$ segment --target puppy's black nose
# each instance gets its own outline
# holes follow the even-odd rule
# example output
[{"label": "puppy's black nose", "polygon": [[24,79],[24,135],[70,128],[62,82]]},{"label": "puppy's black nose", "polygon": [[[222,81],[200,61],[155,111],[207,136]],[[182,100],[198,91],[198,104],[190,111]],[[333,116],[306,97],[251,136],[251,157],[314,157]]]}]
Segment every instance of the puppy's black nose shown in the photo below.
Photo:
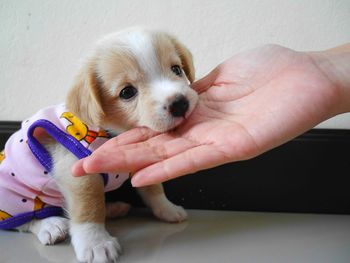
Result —
[{"label": "puppy's black nose", "polygon": [[169,109],[170,112],[173,117],[184,117],[186,113],[189,108],[189,103],[188,99],[184,96],[182,95],[178,95],[172,103],[170,104]]}]

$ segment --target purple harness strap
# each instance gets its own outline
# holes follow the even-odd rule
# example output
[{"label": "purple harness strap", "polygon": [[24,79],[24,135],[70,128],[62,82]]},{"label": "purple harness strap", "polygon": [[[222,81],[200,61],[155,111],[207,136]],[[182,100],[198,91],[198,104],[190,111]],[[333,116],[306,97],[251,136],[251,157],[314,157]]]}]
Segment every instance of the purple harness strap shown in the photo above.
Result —
[{"label": "purple harness strap", "polygon": [[4,230],[8,230],[13,229],[26,223],[29,222],[35,218],[38,219],[42,219],[53,216],[61,216],[65,213],[63,213],[63,209],[60,207],[52,206],[50,207],[46,207],[36,211],[34,211],[23,213],[7,219],[3,221],[0,221],[0,229]]},{"label": "purple harness strap", "polygon": [[[51,122],[44,119],[40,119],[35,122],[29,127],[27,135],[28,137],[28,144],[32,152],[37,159],[44,167],[48,172],[51,172],[53,168],[53,163],[52,158],[49,153],[45,148],[34,136],[34,130],[39,127],[44,129],[48,134],[72,153],[79,159],[81,159],[91,155],[91,151],[83,146],[77,139],[58,128]],[[102,175],[105,186],[108,182],[108,175],[102,172],[101,177]]]},{"label": "purple harness strap", "polygon": [[[49,153],[45,148],[34,136],[35,129],[39,127],[44,129],[49,135],[71,152],[79,159],[81,159],[91,155],[91,151],[83,146],[77,139],[61,130],[48,120],[40,119],[33,123],[29,128],[27,133],[28,139],[28,145],[33,154],[36,158],[46,170],[48,172],[52,172],[53,168],[53,160]],[[48,206],[39,210],[22,213],[2,221],[0,221],[0,229],[13,229],[34,219],[34,218],[41,219],[53,216],[60,216],[64,215],[62,207],[52,206]],[[106,186],[108,182],[108,174],[102,173],[101,175]]]}]

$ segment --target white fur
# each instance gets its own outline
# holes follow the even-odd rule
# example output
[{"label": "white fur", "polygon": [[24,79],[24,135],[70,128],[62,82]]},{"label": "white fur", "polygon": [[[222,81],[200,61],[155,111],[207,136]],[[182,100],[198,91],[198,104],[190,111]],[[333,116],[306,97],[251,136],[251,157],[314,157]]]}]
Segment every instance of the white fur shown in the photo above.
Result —
[{"label": "white fur", "polygon": [[[110,262],[116,260],[120,254],[121,248],[116,238],[110,236],[105,229],[104,224],[90,223],[71,223],[70,229],[71,241],[79,261],[84,262]],[[68,236],[69,220],[61,217],[50,217],[42,220],[35,220],[20,228],[23,231],[29,231],[35,234],[41,243],[46,245],[50,245],[63,240]],[[60,184],[60,180],[69,180],[70,175],[70,169],[72,165],[78,159],[62,146],[58,144],[47,144],[46,146],[54,160],[54,168],[53,175],[57,182],[64,196],[68,207],[69,207],[71,202],[72,202],[70,192]],[[114,205],[116,206],[110,205],[111,209],[115,210],[118,205]],[[116,211],[109,211],[116,216]],[[125,209],[119,212],[121,213],[126,213]]]},{"label": "white fur", "polygon": [[169,201],[164,194],[154,195],[148,195],[147,192],[140,188],[139,193],[143,199],[143,200],[148,206],[152,208],[153,214],[158,218],[167,222],[181,222],[187,219],[187,214],[183,207],[179,206],[176,205]]},{"label": "white fur", "polygon": [[46,147],[50,153],[53,158],[53,166],[54,168],[52,173],[55,180],[57,184],[65,199],[65,209],[69,208],[71,203],[74,201],[70,199],[71,196],[69,190],[62,186],[61,182],[65,180],[69,180],[71,175],[71,171],[70,170],[73,165],[78,159],[69,151],[60,144],[47,144]]},{"label": "white fur", "polygon": [[[92,223],[71,223],[70,229],[71,241],[75,251],[78,260],[82,262],[91,262],[100,263],[114,261],[117,259],[121,251],[121,247],[116,238],[110,236],[106,230],[104,224]],[[60,145],[56,144],[49,147],[49,150],[54,158],[54,176],[58,182],[61,180],[69,180],[66,176],[71,176],[70,169],[73,164],[77,159],[76,157],[72,155],[69,151]],[[70,203],[75,201],[74,200],[70,200],[71,196],[67,189],[60,187],[62,192],[65,197],[68,207],[70,207]],[[117,206],[108,205],[112,209]],[[121,211],[121,213],[126,212],[128,211]],[[111,213],[114,211],[110,211],[107,213]]]},{"label": "white fur", "polygon": [[[42,220],[35,220],[19,228],[19,230],[32,232],[36,235],[41,243],[45,245],[50,245],[65,240],[68,234],[68,229],[70,229],[71,241],[75,251],[78,260],[82,262],[92,262],[96,263],[105,262],[114,262],[119,256],[121,252],[121,247],[117,239],[109,235],[105,228],[104,224],[92,223],[71,223],[70,228],[68,219],[61,217],[50,217]],[[147,195],[140,187],[139,193],[147,205],[151,207],[155,216],[167,222],[181,222],[187,218],[187,212],[180,206],[176,206],[167,199],[163,193],[158,195],[153,196]],[[60,180],[69,180],[70,175],[70,166],[77,160],[75,156],[62,146],[58,144],[47,144],[46,146],[54,161],[54,167],[53,176],[60,186]],[[110,204],[106,205],[107,211],[106,213],[108,217],[113,218],[123,216],[129,211],[130,207],[127,203],[120,202]],[[75,201],[70,199],[71,195],[67,189],[59,187],[63,194],[68,208],[70,202]]]},{"label": "white fur", "polygon": [[[183,95],[189,100],[190,106],[185,118],[191,113],[197,103],[198,97],[196,92],[189,87],[189,82],[184,72],[182,77],[169,78],[171,64],[166,68],[162,68],[157,56],[153,43],[152,32],[146,29],[133,28],[124,31],[108,35],[98,42],[96,52],[99,56],[103,56],[104,60],[108,62],[108,55],[116,51],[122,51],[127,55],[133,57],[143,72],[145,81],[142,86],[134,85],[138,90],[139,94],[136,99],[130,101],[123,104],[129,113],[130,119],[136,119],[137,126],[146,126],[159,131],[163,132],[173,128],[178,125],[183,121],[183,117],[172,117],[167,108],[176,95]],[[121,89],[122,79],[118,75],[113,80],[105,84],[106,92],[117,97]],[[172,63],[181,65],[181,61],[174,49],[171,51]],[[99,75],[103,80],[103,67],[104,63],[97,63],[97,70]],[[142,89],[148,89],[150,92],[146,99],[141,93],[143,93]],[[120,127],[114,124],[109,124],[109,128]],[[149,104],[153,104],[155,109],[149,109]]]},{"label": "white fur", "polygon": [[70,232],[72,237],[71,241],[76,253],[78,260],[82,262],[96,262],[100,263],[115,262],[121,252],[121,248],[116,238],[109,235],[105,228],[103,224],[91,223],[82,223],[80,224],[72,224],[70,228]]},{"label": "white fur", "polygon": [[168,109],[170,105],[176,96],[181,95],[185,96],[189,102],[189,108],[186,113],[185,118],[189,116],[197,103],[198,97],[196,92],[188,87],[188,84],[183,82],[178,81],[174,81],[164,78],[160,78],[155,80],[151,83],[151,95],[155,102],[155,112],[151,111],[144,111],[141,103],[139,111],[140,117],[139,125],[142,126],[152,127],[156,126],[160,131],[165,131],[173,128],[179,125],[183,121],[183,117],[175,117],[171,116]]},{"label": "white fur", "polygon": [[159,65],[157,58],[152,42],[151,36],[147,32],[140,30],[128,34],[126,38],[125,37],[126,42],[129,47],[131,52],[133,53],[137,60],[140,66],[147,74],[149,78],[148,80],[153,80],[161,75],[160,63]]},{"label": "white fur", "polygon": [[[147,30],[132,30],[110,35],[99,41],[96,49],[90,59],[97,54],[108,60],[109,52],[113,52],[113,48],[120,48],[133,55],[142,69],[146,74],[146,80],[145,87],[150,87],[149,97],[145,98],[145,102],[135,101],[128,105],[134,105],[135,110],[130,110],[130,118],[138,118],[137,124],[146,126],[161,131],[165,131],[175,127],[183,121],[183,117],[174,117],[170,115],[168,108],[174,98],[181,93],[189,100],[190,105],[185,117],[191,113],[197,102],[198,97],[195,91],[189,88],[187,77],[168,79],[162,70],[152,43],[152,37]],[[110,236],[106,230],[104,224],[98,223],[73,221],[70,226],[71,241],[79,261],[88,262],[106,262],[115,261],[121,252],[121,248],[116,238]],[[46,145],[54,161],[54,177],[65,199],[67,212],[75,201],[64,183],[72,179],[70,169],[77,159],[70,152],[60,145],[50,143]],[[67,235],[69,226],[68,219],[57,217],[53,217],[42,220],[35,220],[18,229],[34,232],[42,244],[51,244],[63,240]],[[154,195],[140,189],[139,191],[146,204],[151,207],[155,216],[168,222],[180,222],[187,218],[186,211],[180,206],[176,206],[167,199],[162,191]],[[113,205],[108,205],[107,216],[111,217],[122,216],[128,212],[130,205],[123,203],[117,203]],[[116,88],[119,84],[120,80],[117,75],[108,88],[108,93],[115,96]],[[149,100],[155,101],[156,107],[151,112],[147,107]],[[118,127],[118,123],[112,125],[114,127]],[[99,77],[104,72],[100,71]]]},{"label": "white fur", "polygon": [[65,240],[68,234],[69,230],[69,220],[65,218],[61,217],[51,217],[41,220],[34,220],[18,228],[18,230],[27,232],[28,231],[34,233],[38,238],[41,243],[45,245],[52,245],[58,242]]},{"label": "white fur", "polygon": [[[158,78],[154,80],[153,80],[150,85],[151,95],[155,100],[159,101],[159,104],[164,105],[168,104],[170,98],[175,96],[177,94],[183,94],[185,90],[184,84],[185,83],[172,81],[166,78]],[[186,83],[187,88],[188,90],[188,86]]]}]

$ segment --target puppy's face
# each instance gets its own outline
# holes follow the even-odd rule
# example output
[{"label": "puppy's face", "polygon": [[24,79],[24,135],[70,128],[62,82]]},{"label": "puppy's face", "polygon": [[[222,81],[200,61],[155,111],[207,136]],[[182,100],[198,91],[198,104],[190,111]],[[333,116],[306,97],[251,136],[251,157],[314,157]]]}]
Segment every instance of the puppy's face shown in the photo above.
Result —
[{"label": "puppy's face", "polygon": [[154,130],[162,132],[173,128],[180,124],[191,112],[196,105],[198,96],[195,91],[191,89],[189,85],[194,79],[194,71],[191,53],[174,38],[164,33],[141,30],[131,30],[107,36],[99,42],[78,76],[67,100],[67,108],[89,124],[96,125],[120,132],[138,126],[146,126]]}]

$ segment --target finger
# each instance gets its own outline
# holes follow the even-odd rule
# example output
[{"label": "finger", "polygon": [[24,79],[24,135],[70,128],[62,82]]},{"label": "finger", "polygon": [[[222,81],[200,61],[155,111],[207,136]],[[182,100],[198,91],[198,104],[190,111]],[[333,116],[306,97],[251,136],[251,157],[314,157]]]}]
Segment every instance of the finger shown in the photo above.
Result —
[{"label": "finger", "polygon": [[120,146],[116,143],[112,144],[108,142],[99,148],[92,156],[87,158],[81,162],[78,162],[72,170],[74,174],[79,175],[104,172],[108,173],[117,172],[133,172],[141,169],[154,163],[161,161],[179,153],[191,147],[195,144],[182,138],[174,138],[166,134],[162,134],[145,142],[128,145],[122,145]]},{"label": "finger", "polygon": [[83,167],[83,165],[84,159],[82,159],[78,161],[72,166],[71,171],[72,175],[78,177],[85,175],[86,173]]},{"label": "finger", "polygon": [[122,133],[116,137],[115,137],[110,140],[115,140],[116,145],[124,145],[136,143],[140,142],[145,141],[155,136],[160,134],[160,133],[150,129],[146,127],[139,127],[127,131],[123,133]]},{"label": "finger", "polygon": [[200,93],[204,92],[212,86],[213,86],[218,77],[219,73],[220,72],[219,67],[217,67],[204,77],[202,79],[198,80],[191,85],[191,87],[195,90],[200,94]]},{"label": "finger", "polygon": [[209,145],[202,145],[197,147],[188,149],[188,150],[180,153],[168,159],[158,162],[135,173],[131,181],[133,186],[137,187],[160,183],[174,178],[206,169],[231,161],[233,161],[232,159],[228,160],[220,151]]},{"label": "finger", "polygon": [[73,174],[79,176],[86,174],[102,173],[125,172],[132,172],[139,169],[143,168],[145,166],[161,160],[159,155],[160,149],[158,153],[156,150],[149,147],[144,142],[136,144],[128,145],[124,145],[120,146],[115,143],[114,146],[112,144],[104,145],[90,156],[82,160],[76,164],[77,167],[74,166],[72,170]]},{"label": "finger", "polygon": [[[144,141],[155,136],[159,133],[145,127],[141,127],[133,129],[121,134],[116,137],[111,139],[93,153],[93,155],[86,158],[80,160],[74,164],[71,170],[73,176],[82,176],[89,173],[99,172],[95,169],[101,169],[105,163],[103,160],[107,160],[109,155],[114,153],[113,148],[124,145],[132,144]],[[85,169],[87,166],[88,170]]]}]

